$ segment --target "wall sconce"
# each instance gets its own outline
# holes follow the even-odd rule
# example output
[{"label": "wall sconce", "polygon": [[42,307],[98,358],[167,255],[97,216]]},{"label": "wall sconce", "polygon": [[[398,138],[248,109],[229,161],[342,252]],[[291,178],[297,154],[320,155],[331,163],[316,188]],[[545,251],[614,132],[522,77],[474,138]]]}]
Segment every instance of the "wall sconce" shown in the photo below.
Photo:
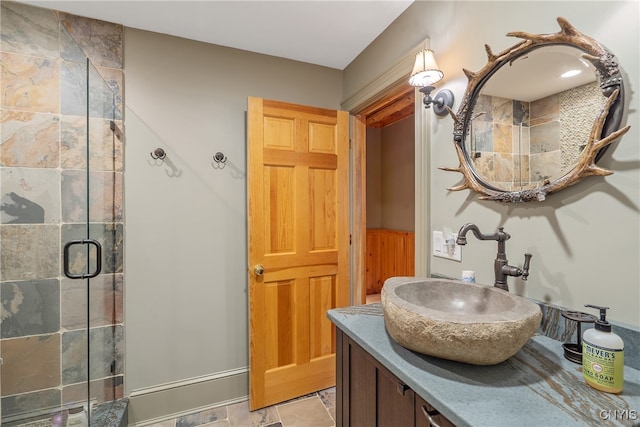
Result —
[{"label": "wall sconce", "polygon": [[424,94],[423,101],[425,108],[429,108],[433,104],[434,113],[439,116],[443,116],[447,114],[446,107],[453,107],[454,97],[452,91],[445,89],[441,90],[433,99],[430,93],[436,88],[432,85],[444,78],[444,73],[438,69],[433,50],[429,49],[424,49],[417,53],[415,63],[409,80],[409,84],[417,87],[421,87],[420,92]]}]

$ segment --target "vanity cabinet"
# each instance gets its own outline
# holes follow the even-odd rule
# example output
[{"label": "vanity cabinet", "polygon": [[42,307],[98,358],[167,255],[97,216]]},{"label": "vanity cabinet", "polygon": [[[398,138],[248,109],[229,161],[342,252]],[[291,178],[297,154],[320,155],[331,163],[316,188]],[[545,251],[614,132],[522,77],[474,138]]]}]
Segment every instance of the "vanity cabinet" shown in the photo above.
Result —
[{"label": "vanity cabinet", "polygon": [[361,347],[336,327],[336,360],[337,364],[336,379],[336,410],[337,426],[348,427],[388,427],[455,427],[450,422],[440,415],[424,400]]}]

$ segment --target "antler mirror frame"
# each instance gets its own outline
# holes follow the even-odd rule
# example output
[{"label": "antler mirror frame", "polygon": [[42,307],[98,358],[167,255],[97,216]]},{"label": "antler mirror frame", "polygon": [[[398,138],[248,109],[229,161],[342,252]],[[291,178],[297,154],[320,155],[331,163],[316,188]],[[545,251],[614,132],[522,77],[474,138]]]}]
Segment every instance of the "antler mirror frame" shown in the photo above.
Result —
[{"label": "antler mirror frame", "polygon": [[[485,44],[488,60],[487,64],[477,73],[462,69],[469,81],[462,103],[457,113],[446,107],[454,120],[454,143],[460,164],[457,168],[445,167],[439,168],[446,171],[461,172],[465,183],[449,188],[452,192],[470,188],[481,194],[480,199],[508,202],[544,201],[547,195],[557,192],[579,182],[589,176],[595,175],[604,176],[612,174],[610,170],[597,166],[596,162],[611,143],[629,130],[629,126],[620,128],[624,107],[624,94],[623,81],[615,56],[596,41],[575,29],[566,19],[559,17],[557,21],[561,31],[551,34],[532,34],[524,32],[511,32],[506,35],[524,40],[498,54],[492,53],[491,48]],[[503,188],[479,173],[472,157],[481,156],[469,148],[473,120],[486,112],[473,111],[479,102],[482,90],[493,76],[503,67],[507,68],[512,66],[514,62],[526,60],[534,51],[547,46],[570,46],[580,51],[578,55],[582,62],[593,64],[596,79],[602,94],[602,101],[595,114],[595,119],[586,140],[580,142],[577,164],[570,166],[556,178],[542,176],[539,182],[525,186],[521,185],[517,191]],[[518,154],[519,161],[513,156],[513,162],[522,165],[525,159]]]}]

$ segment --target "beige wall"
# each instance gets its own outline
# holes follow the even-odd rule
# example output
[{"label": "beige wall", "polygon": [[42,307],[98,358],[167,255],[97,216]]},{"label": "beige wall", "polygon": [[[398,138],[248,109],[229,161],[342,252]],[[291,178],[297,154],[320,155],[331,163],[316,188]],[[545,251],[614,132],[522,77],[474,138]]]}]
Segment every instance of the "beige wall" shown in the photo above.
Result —
[{"label": "beige wall", "polygon": [[382,129],[381,167],[382,171],[382,208],[383,228],[404,231],[414,231],[415,196],[414,175],[414,121],[412,116]]},{"label": "beige wall", "polygon": [[[248,356],[245,115],[248,95],[337,109],[342,97],[340,71],[138,30],[125,29],[125,72],[127,81],[125,210],[126,214],[126,345],[127,395],[132,395],[132,422],[186,409],[187,405],[209,404],[246,396]],[[211,387],[219,392],[204,400],[202,384],[235,377],[233,387],[226,383]],[[219,150],[229,158],[225,169],[214,169],[212,157]],[[165,162],[153,161],[148,153],[160,147],[168,153]],[[169,392],[191,388],[199,395],[179,398]]]},{"label": "beige wall", "polygon": [[[345,98],[382,72],[422,39],[429,38],[446,78],[437,87],[451,89],[456,97],[454,109],[459,107],[467,81],[461,69],[479,70],[486,63],[485,42],[498,52],[516,43],[516,39],[504,36],[509,30],[548,33],[559,31],[555,17],[564,16],[577,28],[607,46],[618,58],[626,73],[628,113],[625,120],[632,128],[602,159],[601,164],[615,172],[607,178],[592,177],[573,187],[550,197],[545,202],[516,205],[506,205],[478,200],[470,191],[450,192],[445,189],[461,182],[459,174],[437,170],[441,166],[457,166],[458,162],[452,143],[453,122],[450,118],[432,118],[429,185],[430,221],[432,229],[450,228],[456,230],[466,222],[475,222],[483,232],[492,232],[501,225],[513,236],[507,245],[507,254],[512,264],[521,265],[524,252],[531,252],[533,256],[529,282],[510,279],[511,289],[523,295],[579,310],[587,303],[610,306],[610,319],[640,326],[638,307],[640,300],[640,270],[638,266],[640,255],[640,149],[638,144],[640,125],[637,86],[640,80],[637,41],[639,37],[639,4],[634,2],[461,2],[417,1],[402,15],[344,71]],[[462,263],[430,257],[430,271],[458,277],[463,269],[475,270],[478,282],[492,283],[496,242],[481,242],[470,236],[468,245],[463,248]]]},{"label": "beige wall", "polygon": [[403,231],[413,231],[415,223],[414,146],[414,120],[412,116],[380,129],[372,128],[367,128],[366,167],[366,178],[367,228],[380,228]]}]

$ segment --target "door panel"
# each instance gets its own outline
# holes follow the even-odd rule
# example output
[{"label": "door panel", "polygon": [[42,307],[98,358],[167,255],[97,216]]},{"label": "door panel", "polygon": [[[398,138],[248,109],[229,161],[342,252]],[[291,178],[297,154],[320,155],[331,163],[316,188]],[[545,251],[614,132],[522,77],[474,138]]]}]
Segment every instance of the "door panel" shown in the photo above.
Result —
[{"label": "door panel", "polygon": [[[335,329],[326,316],[327,309],[349,305],[348,124],[348,113],[254,98],[249,98],[248,163],[249,308],[250,324],[250,406],[252,410],[335,385]],[[264,272],[255,273],[254,265],[264,266]]]}]

